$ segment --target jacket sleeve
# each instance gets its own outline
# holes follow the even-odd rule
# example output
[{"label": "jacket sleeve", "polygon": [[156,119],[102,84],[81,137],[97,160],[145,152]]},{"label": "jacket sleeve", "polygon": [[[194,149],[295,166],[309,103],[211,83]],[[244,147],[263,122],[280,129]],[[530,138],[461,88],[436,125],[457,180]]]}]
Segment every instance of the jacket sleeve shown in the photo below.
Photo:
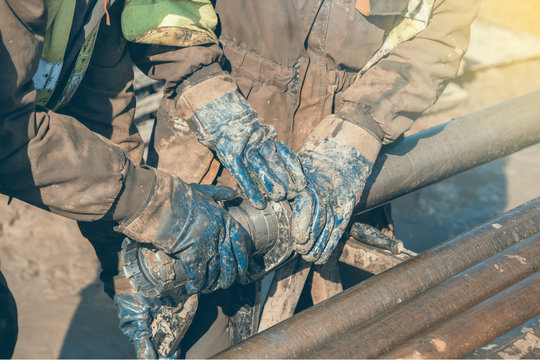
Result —
[{"label": "jacket sleeve", "polygon": [[[132,59],[142,72],[154,79],[166,81],[165,90],[165,96],[171,98],[188,86],[219,74],[224,74],[221,65],[223,58],[223,52],[214,33],[217,26],[217,16],[210,0],[176,2],[172,1],[163,1],[163,10],[136,0],[130,0],[125,3],[122,15],[122,29],[124,35],[129,42]],[[163,24],[167,23],[168,19],[177,19],[164,28]],[[138,19],[152,17],[152,20],[142,21]]]},{"label": "jacket sleeve", "polygon": [[196,84],[210,77],[225,73],[221,66],[223,58],[222,50],[219,45],[215,44],[205,45],[199,45],[187,47],[176,47],[160,45],[153,45],[133,43],[129,43],[131,55],[134,62],[143,73],[153,79],[165,81],[164,94],[166,98],[173,98],[185,88]]},{"label": "jacket sleeve", "polygon": [[470,26],[479,9],[479,0],[436,0],[430,21],[425,30],[412,39],[402,43],[372,67],[350,87],[342,95],[343,107],[337,114],[370,130],[386,144],[392,142],[412,126],[414,120],[436,101],[444,89],[448,80],[456,76],[461,59],[467,48],[469,40]]},{"label": "jacket sleeve", "polygon": [[80,85],[72,98],[66,106],[61,109],[62,113],[72,116],[90,130],[111,140],[122,149],[133,163],[137,165],[142,163],[144,143],[133,121],[135,110],[135,98],[133,86],[133,64],[130,57],[126,42],[122,35],[120,24],[120,18],[121,2],[117,2],[109,9],[110,19],[109,26],[103,18],[97,37],[91,60]]},{"label": "jacket sleeve", "polygon": [[135,181],[128,181],[129,177],[136,179],[139,170],[133,166],[121,149],[101,136],[94,133],[69,116],[58,114],[35,105],[36,93],[32,79],[38,65],[46,27],[46,9],[44,1],[14,1],[0,0],[0,61],[2,68],[0,75],[0,186],[0,192],[56,213],[78,220],[97,220],[111,212],[120,193],[126,193]]}]

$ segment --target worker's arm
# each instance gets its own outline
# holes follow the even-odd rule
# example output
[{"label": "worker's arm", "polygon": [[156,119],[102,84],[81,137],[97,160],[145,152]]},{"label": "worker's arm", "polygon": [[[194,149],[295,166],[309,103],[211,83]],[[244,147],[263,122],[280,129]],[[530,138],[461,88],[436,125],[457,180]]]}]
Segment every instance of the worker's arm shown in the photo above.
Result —
[{"label": "worker's arm", "polygon": [[[221,63],[223,56],[222,51],[213,32],[217,23],[217,18],[210,1],[198,1],[205,9],[198,11],[199,18],[187,17],[190,5],[182,3],[188,8],[176,7],[177,24],[160,31],[150,29],[145,32],[139,31],[131,46],[132,57],[142,71],[151,77],[167,81],[165,87],[165,101],[173,102],[174,117],[183,119],[195,133],[199,142],[214,151],[223,165],[231,172],[249,200],[258,208],[264,208],[267,197],[274,201],[278,201],[295,196],[306,186],[299,161],[289,147],[277,140],[277,135],[273,127],[266,124],[240,93],[236,84],[230,75],[222,69]],[[127,1],[123,17],[125,23],[127,14],[135,14],[140,7],[131,6]],[[177,35],[190,33],[194,29],[205,34],[194,38],[188,36],[189,41],[185,42],[186,37]],[[164,31],[172,31],[171,35],[163,36]],[[199,42],[193,44],[193,39]],[[162,24],[163,20],[155,23]],[[175,139],[171,137],[168,142]]]},{"label": "worker's arm", "polygon": [[[0,192],[73,219],[90,221],[102,218],[108,214],[113,213],[122,193],[125,200],[138,199],[142,203],[130,210],[138,209],[143,202],[152,184],[153,174],[147,169],[135,168],[118,146],[89,130],[71,117],[59,114],[36,105],[36,92],[32,79],[38,67],[46,29],[46,12],[45,1],[12,1],[0,0],[0,61],[2,65],[0,79]],[[117,214],[119,218],[127,217],[131,214]],[[126,210],[130,206],[121,206]]]},{"label": "worker's arm", "polygon": [[349,121],[369,129],[386,144],[393,141],[411,127],[414,121],[429,107],[434,103],[441,94],[449,80],[456,76],[461,59],[467,49],[469,41],[470,26],[479,9],[480,0],[435,0],[431,18],[426,29],[410,40],[402,43],[374,65],[342,94],[342,109],[338,114]]},{"label": "worker's arm", "polygon": [[455,76],[469,40],[469,27],[478,10],[479,0],[441,0],[435,2],[431,18],[426,29],[410,40],[400,44],[357,79],[353,85],[343,92],[341,108],[338,112],[327,117],[315,128],[301,148],[299,155],[308,183],[307,189],[296,198],[294,204],[292,235],[297,245],[297,251],[303,254],[304,260],[325,263],[347,227],[355,206],[359,201],[368,177],[382,145],[393,141],[409,128],[417,117],[434,103],[443,90],[448,80]]},{"label": "worker's arm", "polygon": [[[3,105],[0,115],[0,192],[73,219],[91,221],[110,217],[117,222],[116,230],[136,241],[154,244],[158,248],[181,259],[190,278],[188,287],[193,292],[212,286],[217,280],[223,288],[231,285],[238,271],[246,271],[245,251],[237,250],[245,246],[246,233],[217,202],[235,197],[235,193],[230,189],[196,187],[185,184],[181,179],[160,171],[134,166],[121,149],[110,141],[86,128],[74,118],[37,107],[35,103],[36,92],[31,79],[37,68],[45,30],[45,6],[37,11],[35,2],[18,2],[12,8],[4,0],[0,2],[0,32],[1,36],[0,61],[8,68],[0,74],[1,82],[0,101]],[[236,250],[237,259],[241,258],[238,264],[231,260],[233,246]]]},{"label": "worker's arm", "polygon": [[136,106],[133,85],[133,65],[126,42],[122,35],[120,23],[120,15],[122,8],[122,3],[118,0],[109,9],[109,25],[106,21],[106,17],[102,19],[90,62],[81,82],[73,96],[65,106],[59,110],[64,114],[70,115],[89,129],[109,139],[121,148],[135,165],[139,165],[143,159],[144,143],[133,121]]}]

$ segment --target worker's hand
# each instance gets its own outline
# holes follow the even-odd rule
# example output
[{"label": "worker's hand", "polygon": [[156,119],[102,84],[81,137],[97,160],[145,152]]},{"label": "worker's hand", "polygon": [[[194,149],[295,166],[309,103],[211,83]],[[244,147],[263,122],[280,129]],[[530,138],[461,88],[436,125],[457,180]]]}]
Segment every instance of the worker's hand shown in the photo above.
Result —
[{"label": "worker's hand", "polygon": [[138,294],[119,294],[114,296],[114,302],[117,308],[119,320],[119,327],[123,334],[127,336],[134,345],[137,359],[157,359],[157,354],[151,340],[152,336],[150,327],[153,319],[162,304],[161,299],[157,298],[148,298]]},{"label": "worker's hand", "polygon": [[247,270],[248,262],[247,246],[251,241],[249,234],[223,208],[218,202],[232,200],[238,196],[232,189],[223,186],[201,185],[187,185],[178,178],[155,169],[156,179],[153,189],[146,204],[133,218],[120,223],[116,229],[137,242],[151,243],[157,248],[180,260],[187,276],[186,291],[191,294],[201,291],[214,291],[217,287],[226,288],[232,284],[237,276],[243,276]]},{"label": "worker's hand", "polygon": [[277,135],[272,126],[265,124],[258,114],[236,89],[236,85],[230,77],[213,77],[183,92],[178,103],[178,107],[191,128],[195,131],[200,142],[215,151],[222,164],[231,172],[249,200],[257,208],[262,209],[266,206],[265,195],[275,202],[294,198],[305,186],[305,180],[299,160],[288,146],[277,140]]},{"label": "worker's hand", "polygon": [[203,185],[191,184],[194,211],[182,237],[181,251],[174,254],[181,261],[189,279],[186,285],[186,289],[189,294],[201,291],[212,291],[218,288],[224,289],[230,287],[237,276],[243,277],[247,270],[249,260],[247,249],[248,244],[251,240],[248,232],[221,207],[216,202],[233,200],[239,196],[232,189],[222,186]]},{"label": "worker's hand", "polygon": [[134,345],[137,359],[175,359],[177,355],[179,342],[191,324],[197,308],[197,296],[191,296],[181,302],[174,296],[165,296],[157,298],[146,297],[136,293],[130,294],[116,294],[113,299],[118,311],[119,323],[119,328],[130,340]]},{"label": "worker's hand", "polygon": [[331,116],[325,119],[303,145],[298,155],[302,164],[308,183],[306,189],[297,196],[293,203],[292,230],[292,236],[296,244],[296,251],[303,255],[304,260],[321,264],[325,263],[341,238],[350,220],[353,210],[361,195],[367,178],[371,171],[374,162],[380,149],[380,142],[370,133],[362,128],[346,122],[340,118]]}]

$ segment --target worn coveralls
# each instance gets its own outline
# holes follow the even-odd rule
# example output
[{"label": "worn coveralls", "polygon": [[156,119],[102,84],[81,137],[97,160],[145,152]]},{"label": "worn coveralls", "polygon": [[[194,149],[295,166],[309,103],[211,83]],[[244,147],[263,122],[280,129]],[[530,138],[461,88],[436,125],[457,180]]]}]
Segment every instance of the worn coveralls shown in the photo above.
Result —
[{"label": "worn coveralls", "polygon": [[[217,0],[215,6],[220,22],[219,39],[223,47],[227,65],[243,94],[266,122],[274,126],[280,137],[297,151],[310,133],[326,115],[336,113],[371,130],[386,144],[391,143],[411,127],[414,121],[437,100],[449,80],[457,74],[461,59],[468,46],[470,25],[479,9],[479,0],[435,0],[427,27],[408,41],[401,40],[394,43],[389,53],[365,69],[366,65],[382,47],[391,31],[410,7],[420,2],[403,0],[387,1],[372,0],[371,14],[367,15],[359,11],[366,1],[342,0],[293,0],[289,1],[267,0]],[[156,132],[164,141],[155,143],[156,153],[168,153],[188,148],[197,160],[175,170],[183,177],[193,176],[193,181],[209,174],[208,169],[214,155],[195,140],[189,131],[175,132],[161,126],[173,126],[173,121],[157,123]],[[388,219],[383,211],[378,211],[358,219],[381,228],[388,226]],[[212,334],[224,334],[226,329],[216,329],[228,323],[218,316]],[[218,178],[220,182],[234,187],[232,177],[224,170]],[[167,104],[165,100],[160,111],[160,116],[167,117]],[[229,304],[223,299],[224,312],[230,315]],[[175,127],[187,129],[178,118]],[[320,266],[315,266],[313,271],[321,271]],[[211,310],[218,315],[222,310]]]},{"label": "worn coveralls", "polygon": [[[136,167],[141,164],[144,145],[133,121],[135,102],[133,90],[133,58],[143,71],[157,79],[167,80],[166,96],[174,98],[177,85],[195,73],[203,74],[214,63],[213,74],[221,71],[219,64],[222,51],[217,42],[199,41],[205,45],[195,49],[197,41],[185,43],[183,47],[157,46],[126,41],[121,28],[120,16],[125,1],[106,1],[109,8],[107,16],[100,0],[44,0],[40,1],[0,0],[0,129],[0,192],[55,213],[80,221],[81,231],[93,244],[103,269],[102,278],[110,294],[114,292],[111,281],[118,268],[117,255],[123,236],[112,231],[114,218],[128,218],[126,214],[140,207],[147,195],[140,190],[154,181],[144,168]],[[16,336],[16,308],[4,280],[0,276],[0,333],[6,358],[12,352]],[[154,6],[152,2],[133,0],[129,3]],[[181,158],[189,157],[191,152],[181,148]],[[185,182],[198,182],[202,179],[187,177]],[[211,6],[203,1],[193,6]],[[180,159],[175,151],[173,155],[176,162]],[[142,24],[132,23],[132,29]],[[50,39],[61,39],[58,44]],[[179,40],[191,39],[187,36]]]}]

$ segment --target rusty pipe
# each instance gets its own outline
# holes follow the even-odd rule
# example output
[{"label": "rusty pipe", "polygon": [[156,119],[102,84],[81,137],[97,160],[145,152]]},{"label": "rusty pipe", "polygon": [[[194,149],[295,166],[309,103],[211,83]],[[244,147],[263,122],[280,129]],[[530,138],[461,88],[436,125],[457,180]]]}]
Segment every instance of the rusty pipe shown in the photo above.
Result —
[{"label": "rusty pipe", "polygon": [[473,351],[463,356],[463,358],[470,359],[486,359],[503,358],[538,359],[540,358],[540,313],[536,317],[532,318],[497,338],[493,339],[477,348]]},{"label": "rusty pipe", "polygon": [[384,148],[375,164],[357,208],[360,212],[379,206],[401,196],[483,164],[510,154],[526,147],[540,142],[540,90],[520,97],[415,134]]},{"label": "rusty pipe", "polygon": [[382,358],[460,358],[473,350],[519,325],[540,313],[540,272],[537,272],[527,278],[498,294],[415,338],[385,354]]},{"label": "rusty pipe", "polygon": [[321,343],[332,337],[342,334],[389,308],[424,291],[512,245],[540,231],[540,197],[473,229],[453,239],[439,245],[381,274],[366,280],[335,296],[302,312],[287,320],[243,342],[216,355],[219,358],[293,358],[313,350]]},{"label": "rusty pipe", "polygon": [[367,322],[336,337],[330,338],[325,342],[318,345],[318,349],[299,356],[306,358],[376,358],[431,327],[455,316],[502,291],[540,270],[540,233],[526,239],[458,274],[442,282],[436,286],[405,302],[401,303],[373,318]]}]

